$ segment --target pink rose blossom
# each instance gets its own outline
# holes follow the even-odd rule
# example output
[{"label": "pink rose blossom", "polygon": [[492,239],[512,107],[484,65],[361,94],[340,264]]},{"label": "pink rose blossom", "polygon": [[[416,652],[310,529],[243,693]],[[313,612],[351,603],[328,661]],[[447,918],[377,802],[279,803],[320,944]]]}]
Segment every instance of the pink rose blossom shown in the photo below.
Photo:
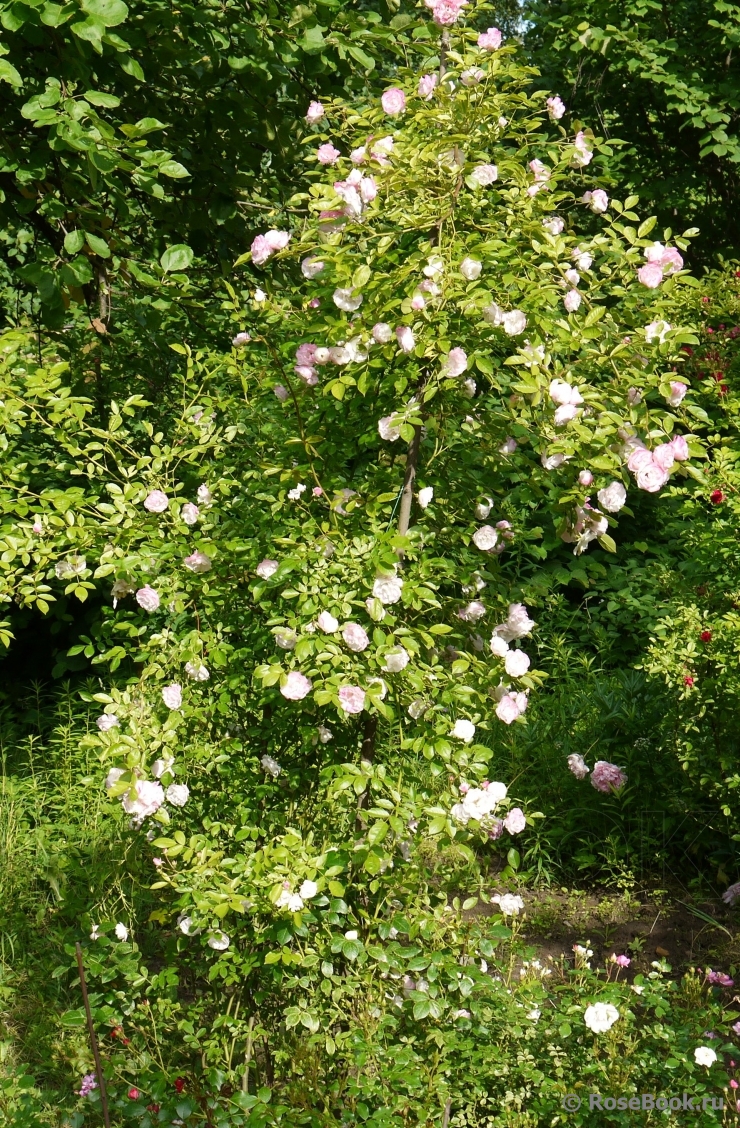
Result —
[{"label": "pink rose blossom", "polygon": [[636,482],[639,488],[652,493],[658,492],[669,481],[669,475],[667,471],[661,468],[658,464],[651,460],[650,464],[641,468],[637,473],[636,478]]},{"label": "pink rose blossom", "polygon": [[380,419],[378,423],[378,431],[381,438],[387,441],[395,441],[400,438],[400,426],[392,424],[393,414]]},{"label": "pink rose blossom", "polygon": [[460,14],[460,5],[454,0],[437,0],[433,8],[433,17],[434,21],[438,26],[445,27],[450,26],[457,22]]},{"label": "pink rose blossom", "polygon": [[182,687],[177,683],[173,683],[162,689],[161,693],[164,704],[171,710],[180,709],[182,702]]},{"label": "pink rose blossom", "polygon": [[396,88],[390,88],[384,92],[381,98],[381,104],[385,113],[389,115],[397,115],[403,113],[406,108],[406,98],[403,90]]},{"label": "pink rose blossom", "polygon": [[295,356],[296,364],[303,366],[311,366],[314,362],[314,357],[317,347],[314,343],[302,343],[296,351]]},{"label": "pink rose blossom", "polygon": [[503,823],[506,830],[513,835],[520,833],[526,828],[526,820],[524,815],[520,808],[514,807],[509,812]]},{"label": "pink rose blossom", "polygon": [[155,814],[164,801],[164,792],[160,783],[148,780],[138,780],[134,785],[134,795],[132,799],[130,791],[125,792],[121,799],[123,810],[128,814],[140,821]]},{"label": "pink rose blossom", "polygon": [[149,512],[159,514],[163,512],[168,508],[169,500],[167,495],[162,490],[154,490],[149,493],[144,501],[144,506]]},{"label": "pink rose blossom", "polygon": [[[572,163],[576,167],[585,167],[590,163],[593,157],[593,153],[589,145],[588,140],[583,131],[579,131],[576,136],[574,143],[575,152]],[[603,209],[594,208],[592,203],[592,210],[606,210],[606,204]],[[601,192],[606,198],[606,194],[601,190],[596,190]]]},{"label": "pink rose blossom", "polygon": [[358,714],[364,709],[365,701],[365,691],[361,688],[357,686],[342,686],[339,690],[338,695],[340,706],[345,713],[350,714]]},{"label": "pink rose blossom", "polygon": [[626,500],[626,490],[623,484],[617,481],[612,481],[608,486],[599,490],[597,495],[599,504],[603,510],[612,513],[619,512],[624,505]]},{"label": "pink rose blossom", "polygon": [[143,609],[151,613],[157,610],[160,605],[160,598],[157,592],[148,584],[136,591],[136,600]]},{"label": "pink rose blossom", "polygon": [[558,121],[563,117],[566,111],[566,107],[559,96],[553,96],[547,99],[546,104],[551,121]]},{"label": "pink rose blossom", "polygon": [[396,334],[399,347],[403,353],[408,353],[412,352],[415,346],[415,339],[412,330],[407,326],[398,326],[396,329]]},{"label": "pink rose blossom", "polygon": [[638,270],[637,275],[638,279],[642,284],[651,289],[657,288],[663,280],[663,268],[658,264],[649,262]]},{"label": "pink rose blossom", "polygon": [[254,239],[251,245],[252,262],[256,265],[263,265],[269,258],[272,252],[263,234],[258,234]]},{"label": "pink rose blossom", "polygon": [[582,780],[588,775],[590,770],[586,764],[583,758],[580,754],[573,753],[569,755],[567,761],[569,769],[577,779]]},{"label": "pink rose blossom", "polygon": [[358,623],[350,622],[343,627],[342,636],[349,649],[355,652],[361,652],[365,650],[369,644],[369,639],[367,633]]},{"label": "pink rose blossom", "polygon": [[552,216],[542,221],[543,226],[551,235],[558,235],[562,233],[565,225],[563,219],[557,216]]},{"label": "pink rose blossom", "polygon": [[446,371],[446,375],[453,377],[459,376],[466,371],[468,360],[466,352],[459,346],[450,350],[445,365]]},{"label": "pink rose blossom", "polygon": [[660,261],[660,264],[666,274],[671,274],[682,269],[684,264],[683,259],[677,248],[666,248],[666,249]]},{"label": "pink rose blossom", "polygon": [[277,399],[281,402],[285,402],[289,396],[289,392],[282,384],[278,384],[273,387],[273,392]]},{"label": "pink rose blossom", "polygon": [[470,174],[470,178],[473,182],[482,187],[486,187],[495,182],[498,178],[498,170],[496,165],[490,164],[482,164],[475,167]]},{"label": "pink rose blossom", "polygon": [[284,249],[287,245],[290,239],[290,235],[288,232],[272,229],[267,231],[264,237],[268,246],[273,253]]},{"label": "pink rose blossom", "polygon": [[688,444],[685,437],[681,435],[676,435],[670,443],[675,461],[686,461],[689,457],[689,451]]},{"label": "pink rose blossom", "polygon": [[630,454],[627,461],[628,469],[633,473],[637,473],[653,464],[652,453],[640,443]]},{"label": "pink rose blossom", "polygon": [[607,193],[601,189],[597,189],[591,193],[591,198],[589,204],[591,210],[596,214],[604,214],[608,208],[609,199]]},{"label": "pink rose blossom", "polygon": [[683,268],[683,259],[677,248],[666,248],[659,241],[644,249],[644,255],[649,263],[659,265],[667,276]]},{"label": "pink rose blossom", "polygon": [[680,405],[688,389],[686,385],[678,381],[672,381],[670,384],[670,394],[667,398],[668,403],[672,406],[676,407]]},{"label": "pink rose blossom", "polygon": [[418,88],[418,92],[420,97],[425,100],[430,100],[433,96],[434,91],[438,83],[438,78],[436,74],[428,74],[422,76],[419,81]]},{"label": "pink rose blossom", "polygon": [[496,28],[490,28],[485,32],[480,34],[477,41],[478,47],[483,50],[493,51],[499,49],[502,41],[502,34],[500,30]]},{"label": "pink rose blossom", "polygon": [[564,296],[564,305],[567,312],[572,313],[576,312],[579,308],[583,299],[580,294],[576,289],[572,289]]},{"label": "pink rose blossom", "polygon": [[367,176],[362,178],[359,184],[359,189],[361,197],[364,203],[372,202],[377,196],[378,190],[376,180],[371,176]]},{"label": "pink rose blossom", "polygon": [[316,155],[318,162],[323,165],[334,165],[339,159],[341,155],[340,151],[335,148],[332,144],[327,142],[318,147]]},{"label": "pink rose blossom", "polygon": [[263,579],[268,579],[277,572],[279,565],[277,561],[265,558],[256,566],[256,574]]},{"label": "pink rose blossom", "polygon": [[212,566],[211,558],[205,553],[200,551],[195,551],[183,560],[184,567],[194,573],[204,573],[210,571]]},{"label": "pink rose blossom", "polygon": [[381,322],[374,325],[371,331],[372,336],[376,343],[383,344],[389,343],[392,338],[393,331],[390,325]]},{"label": "pink rose blossom", "polygon": [[[740,882],[738,882],[728,887],[728,888],[724,893],[722,899],[726,904],[731,905],[737,900],[740,899]],[[735,1024],[740,1028],[740,1023]],[[740,1029],[735,1032],[740,1033]]]},{"label": "pink rose blossom", "polygon": [[317,618],[317,625],[324,633],[333,634],[338,630],[338,621],[329,611],[322,611]]},{"label": "pink rose blossom", "polygon": [[252,260],[255,265],[263,265],[273,254],[287,246],[290,239],[290,233],[272,229],[263,235],[257,235],[253,241],[251,246]]},{"label": "pink rose blossom", "polygon": [[181,512],[181,516],[183,520],[187,525],[191,526],[196,524],[200,514],[200,511],[198,507],[192,503],[188,502],[183,505]]},{"label": "pink rose blossom", "polygon": [[666,444],[660,444],[653,449],[653,462],[664,471],[670,470],[674,463],[674,458],[673,449],[670,443]]},{"label": "pink rose blossom", "polygon": [[531,663],[528,655],[523,650],[509,650],[505,657],[505,669],[507,674],[511,677],[516,678],[523,677],[529,669]]},{"label": "pink rose blossom", "polygon": [[614,764],[604,761],[597,761],[591,774],[591,783],[593,787],[603,793],[609,793],[613,789],[618,792],[626,782],[627,777],[623,770]]},{"label": "pink rose blossom", "polygon": [[588,470],[584,470],[579,473],[578,480],[581,485],[585,487],[590,486],[593,482],[593,474]]},{"label": "pink rose blossom", "polygon": [[316,124],[324,115],[325,111],[321,102],[317,101],[311,101],[306,114],[306,121],[310,124]]},{"label": "pink rose blossom", "polygon": [[324,262],[309,255],[301,261],[301,270],[304,277],[311,280],[319,275],[325,267]]},{"label": "pink rose blossom", "polygon": [[496,714],[499,719],[508,725],[512,724],[520,715],[521,711],[517,702],[517,695],[512,693],[507,693],[500,700],[496,708]]},{"label": "pink rose blossom", "polygon": [[573,404],[566,404],[557,408],[554,414],[554,422],[555,426],[562,426],[576,418],[579,413],[579,408]]},{"label": "pink rose blossom", "polygon": [[298,671],[292,670],[287,675],[280,687],[281,694],[287,699],[293,701],[299,701],[306,697],[312,688],[312,683],[310,679]]}]

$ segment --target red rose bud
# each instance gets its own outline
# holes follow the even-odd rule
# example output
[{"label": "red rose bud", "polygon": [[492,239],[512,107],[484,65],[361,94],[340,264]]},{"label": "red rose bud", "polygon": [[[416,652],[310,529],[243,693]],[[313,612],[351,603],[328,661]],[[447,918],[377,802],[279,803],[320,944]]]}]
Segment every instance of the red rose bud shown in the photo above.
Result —
[{"label": "red rose bud", "polygon": [[712,637],[712,630],[703,630],[700,635],[701,641],[707,643],[711,641]]},{"label": "red rose bud", "polygon": [[158,1113],[160,1109],[160,1105],[155,1103],[150,1103],[152,1104],[147,1105],[147,1110],[154,1113]]},{"label": "red rose bud", "polygon": [[178,1093],[182,1093],[185,1086],[185,1079],[181,1077],[177,1077],[174,1083],[174,1087]]},{"label": "red rose bud", "polygon": [[694,684],[694,678],[687,674],[684,678],[684,684],[688,687],[692,687]]},{"label": "red rose bud", "polygon": [[133,1100],[137,1100],[140,1095],[139,1089],[133,1087],[129,1089],[128,1094],[129,1099]]},{"label": "red rose bud", "polygon": [[721,504],[725,500],[725,496],[722,490],[718,489],[713,491],[710,495],[710,500],[712,504],[717,505]]}]

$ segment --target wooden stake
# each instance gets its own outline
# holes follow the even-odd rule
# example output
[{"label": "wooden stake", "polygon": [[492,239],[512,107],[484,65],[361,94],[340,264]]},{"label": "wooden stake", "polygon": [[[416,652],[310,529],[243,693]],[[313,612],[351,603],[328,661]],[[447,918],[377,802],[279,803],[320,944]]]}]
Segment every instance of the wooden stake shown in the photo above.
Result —
[{"label": "wooden stake", "polygon": [[84,971],[82,950],[78,941],[75,946],[80,983],[91,1046],[95,1063],[96,1073],[100,1094],[103,1117],[106,1128],[110,1128],[110,1122],[106,1090],[97,1037],[95,1031],[90,1007]]}]

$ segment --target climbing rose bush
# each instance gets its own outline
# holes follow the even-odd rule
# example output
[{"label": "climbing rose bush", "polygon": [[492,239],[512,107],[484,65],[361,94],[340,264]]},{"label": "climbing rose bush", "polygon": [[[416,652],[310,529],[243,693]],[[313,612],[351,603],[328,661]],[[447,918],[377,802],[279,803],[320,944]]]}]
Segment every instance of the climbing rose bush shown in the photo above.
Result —
[{"label": "climbing rose bush", "polygon": [[[565,551],[614,553],[632,490],[654,493],[688,474],[703,447],[691,430],[692,391],[679,398],[672,386],[692,331],[662,316],[687,278],[680,259],[688,238],[665,231],[660,245],[651,236],[656,222],[636,214],[637,198],[609,199],[595,173],[603,142],[587,127],[566,133],[557,101],[531,89],[531,75],[494,28],[479,36],[464,27],[462,8],[439,3],[426,23],[429,36],[387,90],[365,103],[326,102],[306,106],[306,183],[287,219],[272,219],[239,262],[253,297],[247,304],[228,286],[236,333],[230,355],[183,357],[186,407],[137,463],[120,409],[110,428],[106,457],[122,485],[98,482],[93,521],[68,533],[58,584],[112,578],[115,605],[91,650],[101,662],[136,661],[136,675],[96,697],[119,721],[90,737],[106,769],[108,792],[137,828],[154,829],[152,852],[166,859],[154,882],[193,923],[192,940],[227,956],[221,926],[230,915],[271,920],[276,914],[329,912],[330,898],[380,893],[422,838],[472,853],[526,832],[528,816],[501,782],[484,787],[503,726],[526,723],[528,702],[545,678],[537,663],[538,588],[524,589],[519,565]],[[318,888],[309,909],[292,899],[305,881]],[[610,792],[622,784],[592,769]]]}]

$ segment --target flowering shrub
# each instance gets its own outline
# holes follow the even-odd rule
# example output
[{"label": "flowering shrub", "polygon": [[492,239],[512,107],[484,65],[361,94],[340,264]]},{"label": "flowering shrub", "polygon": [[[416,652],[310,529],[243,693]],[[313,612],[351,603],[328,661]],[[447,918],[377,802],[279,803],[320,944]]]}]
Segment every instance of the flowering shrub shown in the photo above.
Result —
[{"label": "flowering shrub", "polygon": [[[509,560],[544,559],[566,541],[579,556],[593,544],[614,554],[618,512],[627,512],[630,465],[640,453],[637,488],[654,493],[689,473],[703,446],[690,431],[692,395],[676,400],[669,371],[695,336],[661,316],[691,280],[682,269],[683,237],[653,240],[654,220],[638,221],[635,196],[621,203],[596,186],[590,165],[603,144],[587,128],[568,136],[544,94],[529,92],[530,75],[492,28],[479,38],[456,22],[438,49],[421,41],[417,59],[377,101],[307,107],[308,190],[294,197],[294,231],[268,228],[245,257],[260,285],[246,311],[232,289],[229,307],[239,326],[228,358],[183,355],[183,411],[172,412],[169,435],[155,434],[141,396],[113,406],[106,427],[93,427],[88,400],[56,397],[63,371],[18,367],[23,341],[10,335],[3,416],[14,432],[56,436],[81,486],[35,493],[23,464],[16,473],[28,518],[6,538],[5,592],[43,610],[60,594],[84,600],[106,582],[112,605],[76,653],[138,675],[95,696],[106,709],[93,741],[105,766],[107,791],[137,828],[175,825],[174,835],[154,831],[153,851],[165,859],[154,886],[179,892],[179,907],[213,950],[227,951],[227,917],[292,912],[295,887],[314,881],[323,897],[377,893],[418,833],[469,850],[525,833],[527,814],[487,775],[500,727],[525,722],[529,697],[544,681],[526,648],[538,621]],[[220,766],[226,763],[241,843],[225,866],[218,833],[202,835],[200,819],[223,822]],[[322,813],[315,828],[287,813],[308,788]],[[590,778],[599,791],[619,790],[624,778],[616,765],[597,764]],[[210,392],[217,375],[244,388],[244,401]],[[28,418],[19,385],[30,381],[39,414]]]},{"label": "flowering shrub", "polygon": [[[149,1000],[160,978],[143,968],[135,943],[116,942],[108,925],[89,952],[91,976],[106,967],[98,1018],[106,1030],[109,1094],[119,1122],[149,1128],[164,1117],[243,1124],[303,1123],[303,1098],[320,1101],[323,1114],[354,1124],[374,1123],[404,1124],[410,1110],[419,1118],[449,1106],[454,1116],[465,1120],[483,1108],[494,1124],[518,1109],[535,1123],[557,1116],[566,1093],[581,1095],[584,1107],[571,1113],[577,1126],[594,1123],[588,1093],[629,1097],[644,1092],[667,1093],[666,1074],[677,1091],[699,1097],[698,1124],[714,1124],[711,1103],[702,1114],[702,1097],[728,1098],[737,1068],[737,1039],[729,991],[692,971],[676,982],[663,960],[652,963],[646,973],[631,974],[629,956],[614,954],[596,970],[591,949],[577,944],[571,959],[538,959],[519,939],[527,899],[512,894],[494,895],[478,916],[471,897],[465,920],[461,904],[424,896],[376,926],[340,916],[340,923],[319,935],[297,935],[283,950],[279,1011],[273,1015],[265,990],[257,1021],[242,1018],[237,1007],[212,1024],[210,999],[194,1000],[187,1005],[188,1031],[182,1046],[174,1031],[183,1004],[163,997],[153,1015]],[[241,995],[241,975],[251,957],[244,951],[230,954],[225,985]],[[78,1109],[98,1108],[99,1096],[89,1075],[80,1084]],[[166,1033],[172,1058],[163,1071],[151,1049]],[[234,1042],[247,1045],[245,1067],[228,1053]],[[439,1054],[431,1067],[424,1044],[431,1036]],[[203,1070],[193,1069],[187,1057],[194,1052],[204,1060]],[[313,1087],[314,1069],[325,1083],[320,1098]],[[629,1113],[613,1121],[629,1125]]]}]

